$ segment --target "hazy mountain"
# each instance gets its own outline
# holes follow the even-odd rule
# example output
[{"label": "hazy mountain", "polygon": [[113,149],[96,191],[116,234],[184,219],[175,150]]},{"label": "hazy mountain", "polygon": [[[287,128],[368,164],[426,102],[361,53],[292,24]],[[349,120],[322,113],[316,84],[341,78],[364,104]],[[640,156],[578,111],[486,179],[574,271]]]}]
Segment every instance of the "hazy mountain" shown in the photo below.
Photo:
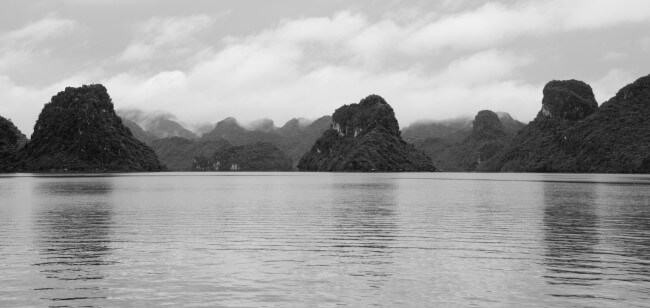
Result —
[{"label": "hazy mountain", "polygon": [[500,118],[506,119],[509,123],[511,129],[515,129],[519,122],[512,119],[509,115],[504,113],[501,117],[496,113],[488,110],[483,110],[476,115],[472,124],[470,133],[463,131],[440,138],[429,138],[425,140],[419,140],[414,143],[417,147],[425,151],[432,159],[434,164],[443,171],[474,171],[481,167],[484,163],[504,148],[513,137],[515,133],[507,131]]},{"label": "hazy mountain", "polygon": [[337,109],[332,116],[333,126],[329,129],[318,139],[309,152],[302,157],[298,165],[299,170],[314,171],[435,171],[436,169],[424,152],[405,142],[400,136],[400,130],[392,108],[384,99],[376,95],[371,95],[361,100],[358,104],[345,105]]},{"label": "hazy mountain", "polygon": [[[135,123],[144,131],[156,139],[171,137],[180,137],[188,139],[196,139],[200,137],[184,127],[179,123],[175,121],[175,116],[168,113],[154,112],[149,113],[135,109],[124,109],[117,111],[118,115],[122,118]],[[147,138],[139,140],[146,142]],[[140,133],[137,137],[143,137]]]},{"label": "hazy mountain", "polygon": [[267,142],[259,142],[257,143],[223,148],[215,152],[211,158],[200,158],[196,159],[193,166],[193,170],[199,170],[203,171],[207,170],[216,171],[292,171],[292,163],[290,158],[274,145]]},{"label": "hazy mountain", "polygon": [[169,170],[176,171],[187,171],[192,170],[194,162],[197,157],[209,157],[219,150],[232,146],[229,142],[223,139],[211,140],[191,140],[179,137],[171,137],[155,140],[151,144],[151,146],[158,156],[161,161],[167,166]]}]

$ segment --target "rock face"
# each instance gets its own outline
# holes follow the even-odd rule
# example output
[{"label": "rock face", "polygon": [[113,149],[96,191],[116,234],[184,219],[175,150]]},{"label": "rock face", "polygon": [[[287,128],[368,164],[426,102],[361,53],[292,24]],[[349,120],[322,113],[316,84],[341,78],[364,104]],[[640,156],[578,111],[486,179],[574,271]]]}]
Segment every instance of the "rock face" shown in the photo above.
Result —
[{"label": "rock face", "polygon": [[285,154],[272,144],[265,142],[261,142],[252,144],[240,146],[227,147],[219,150],[210,159],[203,157],[197,157],[194,162],[192,169],[196,171],[288,171],[292,170],[292,162]]},{"label": "rock face", "polygon": [[[537,118],[518,133],[509,146],[490,163],[490,170],[540,172],[583,172],[624,173],[650,173],[650,75],[639,79],[623,88],[612,98],[597,108],[593,108],[595,103],[590,87],[583,83],[574,81],[563,82],[552,82],[545,87],[541,110]],[[565,90],[557,86],[564,85]],[[556,94],[565,92],[565,96]],[[546,90],[553,87],[552,91]]]},{"label": "rock face", "polygon": [[599,107],[590,86],[581,81],[574,80],[556,81],[555,80],[546,84],[543,90],[542,108],[537,117],[556,118],[574,121],[582,119],[593,113]]},{"label": "rock face", "polygon": [[6,172],[14,162],[17,151],[27,143],[27,139],[11,121],[0,116],[0,172]]},{"label": "rock face", "polygon": [[18,154],[18,162],[13,168],[24,171],[158,171],[164,169],[153,150],[133,137],[129,129],[124,126],[120,118],[115,114],[114,107],[105,87],[101,85],[85,85],[78,88],[69,87],[51,98],[51,102],[45,105],[36,123],[31,140]]},{"label": "rock face", "polygon": [[429,158],[420,150],[405,142],[400,136],[400,130],[392,108],[384,99],[376,95],[371,95],[361,100],[358,104],[345,105],[337,109],[332,116],[333,124],[331,128],[325,131],[312,147],[301,159],[298,165],[299,169],[305,171],[437,171]]},{"label": "rock face", "polygon": [[151,144],[151,146],[158,156],[161,162],[165,164],[169,170],[176,171],[188,171],[193,170],[194,162],[197,157],[209,157],[218,150],[232,146],[229,142],[223,139],[211,140],[191,140],[179,137],[171,137],[155,140]]},{"label": "rock face", "polygon": [[483,110],[476,115],[472,124],[472,131],[466,134],[458,134],[452,135],[442,138],[431,138],[415,143],[417,147],[422,149],[432,158],[435,165],[443,171],[476,171],[482,169],[485,163],[504,148],[512,138],[514,134],[507,131],[501,121],[501,117],[510,122],[509,125],[516,127],[519,122],[515,120],[507,113],[501,113],[501,116],[494,112],[487,110]]}]

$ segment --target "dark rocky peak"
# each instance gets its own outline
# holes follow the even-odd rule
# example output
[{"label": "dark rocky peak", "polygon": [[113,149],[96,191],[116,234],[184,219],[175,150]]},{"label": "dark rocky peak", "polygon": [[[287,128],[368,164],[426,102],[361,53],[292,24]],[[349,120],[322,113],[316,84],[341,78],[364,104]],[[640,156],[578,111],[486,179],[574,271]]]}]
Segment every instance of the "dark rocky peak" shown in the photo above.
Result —
[{"label": "dark rocky peak", "polygon": [[69,170],[86,171],[90,170],[121,171],[152,171],[164,169],[153,150],[135,138],[129,129],[123,125],[122,120],[115,113],[112,101],[103,85],[85,85],[77,88],[69,87],[52,97],[51,101],[44,106],[35,125],[31,140],[19,153],[20,164],[15,167],[21,170]]},{"label": "dark rocky peak", "polygon": [[13,151],[17,150],[26,144],[27,140],[26,136],[21,132],[10,120],[0,116],[0,152],[4,152]]},{"label": "dark rocky peak", "polygon": [[392,108],[383,98],[377,95],[371,95],[361,100],[358,104],[344,105],[336,110],[332,116],[333,122],[333,128],[342,136],[351,136],[356,137],[361,134],[365,134],[376,128],[384,129],[390,134],[396,136],[400,135],[399,126]]},{"label": "dark rocky peak", "polygon": [[647,75],[638,79],[632,83],[627,85],[618,91],[614,98],[610,99],[610,101],[613,100],[619,101],[633,98],[637,96],[641,93],[649,89],[650,89],[650,75]]},{"label": "dark rocky peak", "polygon": [[470,136],[475,139],[492,139],[507,135],[506,134],[505,130],[498,116],[495,112],[488,110],[481,110],[475,117],[473,124],[472,134]]},{"label": "dark rocky peak", "polygon": [[263,119],[259,119],[254,121],[250,123],[250,129],[256,131],[269,132],[273,132],[276,128],[272,119],[264,118]]},{"label": "dark rocky peak", "polygon": [[555,80],[547,83],[543,90],[542,108],[538,114],[537,118],[556,118],[572,121],[576,121],[585,118],[594,112],[598,107],[591,87],[587,84],[581,81],[575,80],[567,80],[559,81]]}]

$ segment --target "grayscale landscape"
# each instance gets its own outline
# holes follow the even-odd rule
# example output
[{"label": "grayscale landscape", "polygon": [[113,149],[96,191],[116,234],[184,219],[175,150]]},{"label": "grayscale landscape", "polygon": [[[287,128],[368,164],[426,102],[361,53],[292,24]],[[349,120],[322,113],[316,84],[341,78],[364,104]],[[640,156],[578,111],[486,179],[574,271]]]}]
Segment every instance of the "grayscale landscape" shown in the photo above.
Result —
[{"label": "grayscale landscape", "polygon": [[0,307],[647,307],[650,300],[650,19],[650,2],[638,0],[515,1],[291,0],[268,1],[76,0],[8,0],[0,4]]}]

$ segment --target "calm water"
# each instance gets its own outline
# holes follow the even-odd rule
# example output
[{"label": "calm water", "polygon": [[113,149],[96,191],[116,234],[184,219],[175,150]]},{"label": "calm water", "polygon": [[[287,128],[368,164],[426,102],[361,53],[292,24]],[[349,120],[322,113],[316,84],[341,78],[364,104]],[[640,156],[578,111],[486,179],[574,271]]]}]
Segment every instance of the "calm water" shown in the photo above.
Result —
[{"label": "calm water", "polygon": [[0,176],[0,306],[209,306],[247,307],[254,306],[450,306],[511,307],[532,306],[617,307],[650,306],[650,175],[437,174],[185,173],[103,175],[99,176],[40,176],[30,175]]}]

